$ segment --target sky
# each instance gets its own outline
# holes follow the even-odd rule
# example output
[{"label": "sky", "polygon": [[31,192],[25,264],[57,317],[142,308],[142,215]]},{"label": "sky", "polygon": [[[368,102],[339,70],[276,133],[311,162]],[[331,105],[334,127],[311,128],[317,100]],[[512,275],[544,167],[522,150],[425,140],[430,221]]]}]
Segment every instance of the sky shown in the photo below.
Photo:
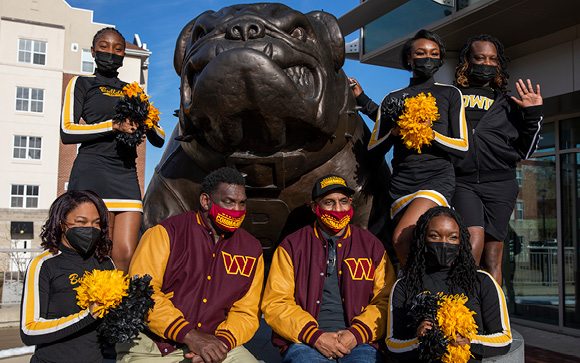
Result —
[{"label": "sky", "polygon": [[[149,71],[148,92],[152,100],[162,113],[160,123],[169,138],[177,122],[177,118],[173,116],[173,111],[179,108],[179,89],[180,79],[173,69],[173,56],[176,39],[183,27],[191,20],[203,12],[209,10],[217,11],[223,7],[244,2],[219,0],[66,0],[72,7],[93,10],[93,21],[113,25],[123,34],[127,41],[133,42],[134,34],[138,34],[140,39],[152,53],[149,60]],[[409,72],[364,64],[348,59],[342,68],[348,76],[356,78],[363,87],[366,94],[378,103],[389,91],[407,86],[410,75]],[[359,4],[359,0],[296,0],[292,1],[277,1],[304,13],[323,10],[338,18]],[[147,145],[145,184],[146,187],[164,150]],[[348,42],[359,37],[359,32],[357,31],[345,37]]]}]

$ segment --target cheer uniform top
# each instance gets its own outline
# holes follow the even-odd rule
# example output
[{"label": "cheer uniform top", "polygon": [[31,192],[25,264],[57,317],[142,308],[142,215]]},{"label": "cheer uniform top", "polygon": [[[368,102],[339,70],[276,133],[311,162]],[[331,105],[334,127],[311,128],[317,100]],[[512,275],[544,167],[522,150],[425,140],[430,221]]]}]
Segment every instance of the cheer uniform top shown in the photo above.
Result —
[{"label": "cheer uniform top", "polygon": [[202,213],[189,211],[167,219],[148,230],[143,236],[134,254],[129,270],[129,276],[149,274],[152,278],[151,285],[154,289],[153,297],[155,306],[148,316],[149,321],[147,335],[155,341],[162,355],[169,354],[182,345],[185,335],[193,329],[207,334],[211,334],[226,344],[228,350],[243,344],[253,337],[259,326],[259,304],[263,287],[264,267],[261,243],[241,228],[220,237],[217,243]]},{"label": "cheer uniform top", "polygon": [[106,258],[101,264],[93,255],[85,259],[77,252],[61,244],[59,252],[55,255],[47,251],[33,259],[28,267],[25,280],[21,305],[21,322],[20,331],[22,341],[27,345],[37,345],[31,362],[78,362],[81,356],[83,362],[101,363],[103,359],[96,329],[98,324],[87,309],[81,309],[77,304],[75,288],[80,286],[80,281],[86,271],[99,270],[111,270],[115,268],[111,258]]},{"label": "cheer uniform top", "polygon": [[[114,107],[123,93],[122,89],[127,84],[116,77],[104,76],[97,68],[94,76],[74,76],[67,86],[63,105],[60,134],[63,144],[81,143],[70,175],[68,190],[90,190],[98,194],[104,201],[109,211],[142,211],[141,193],[137,177],[135,160],[137,156],[136,146],[130,147],[116,140],[116,134],[113,130]],[[164,144],[164,130],[156,125],[145,134],[153,146],[160,147]]]},{"label": "cheer uniform top", "polygon": [[[433,78],[411,78],[410,86],[391,92],[382,100],[380,108],[363,93],[357,97],[357,103],[362,107],[361,112],[376,120],[375,126],[368,146],[369,150],[377,148],[381,145],[381,149],[386,151],[394,146],[392,165],[393,169],[389,194],[392,201],[391,208],[391,214],[392,218],[409,204],[414,198],[427,198],[441,206],[448,206],[455,188],[453,167],[450,160],[451,155],[462,158],[468,150],[467,127],[462,102],[461,92],[456,87],[433,82]],[[435,133],[435,137],[430,146],[423,146],[420,154],[414,149],[407,149],[400,137],[391,134],[391,129],[396,126],[396,120],[389,119],[386,107],[389,98],[401,99],[406,93],[406,97],[414,97],[421,93],[430,94],[435,98],[440,118],[434,121],[432,128]]]},{"label": "cheer uniform top", "polygon": [[[313,347],[324,331],[319,329],[317,320],[320,310],[327,269],[327,243],[316,223],[312,226],[307,226],[286,237],[275,251],[266,285],[262,302],[262,310],[266,321],[273,330],[272,342],[283,354],[292,343],[304,343]],[[384,337],[386,319],[390,289],[395,280],[395,272],[381,242],[370,232],[349,224],[344,235],[336,241],[336,268],[338,272],[338,281],[346,318],[351,325],[347,328],[355,337],[358,345],[365,343],[378,347],[377,341]]]},{"label": "cheer uniform top", "polygon": [[[468,362],[477,362],[484,358],[508,353],[511,345],[512,338],[507,306],[502,290],[492,277],[486,272],[478,269],[475,294],[467,293],[460,288],[456,288],[452,294],[465,294],[468,298],[465,306],[476,313],[473,317],[477,326],[477,336],[471,340],[471,353],[475,356]],[[395,360],[418,362],[418,345],[417,330],[412,318],[408,315],[409,309],[407,303],[409,292],[405,279],[398,279],[392,288],[387,327],[386,346]],[[449,294],[449,287],[446,282],[450,268],[428,268],[423,279],[424,290],[428,291],[434,294],[441,292],[445,295]]]},{"label": "cheer uniform top", "polygon": [[464,159],[453,158],[455,168],[457,188],[452,204],[463,216],[468,226],[477,226],[484,227],[485,231],[499,241],[503,240],[507,234],[509,219],[514,207],[519,190],[516,180],[516,166],[518,162],[530,157],[537,147],[542,123],[542,105],[520,109],[509,96],[488,86],[462,88],[463,100],[469,128],[469,151]]}]

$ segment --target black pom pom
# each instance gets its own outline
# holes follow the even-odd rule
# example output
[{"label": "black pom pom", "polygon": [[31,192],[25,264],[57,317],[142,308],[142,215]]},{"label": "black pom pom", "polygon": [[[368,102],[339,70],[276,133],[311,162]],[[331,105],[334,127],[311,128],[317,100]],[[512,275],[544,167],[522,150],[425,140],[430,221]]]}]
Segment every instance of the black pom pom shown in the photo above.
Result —
[{"label": "black pom pom", "polygon": [[427,333],[423,336],[418,338],[419,342],[418,352],[420,359],[430,363],[431,362],[438,362],[443,356],[447,351],[447,347],[450,342],[446,339],[443,332],[439,328],[436,323],[432,329],[427,331]]},{"label": "black pom pom", "polygon": [[437,321],[437,311],[439,308],[438,302],[441,300],[439,296],[428,292],[418,293],[413,299],[408,314],[412,318],[416,328],[422,320]]},{"label": "black pom pom", "polygon": [[150,284],[151,276],[147,274],[139,278],[136,274],[130,282],[128,289],[128,295],[123,298],[121,303],[116,308],[110,309],[108,313],[104,317],[97,329],[101,341],[105,343],[110,344],[129,342],[136,338],[140,332],[144,330],[147,326],[146,321],[146,315],[154,306],[154,301],[152,297],[153,292],[153,288]]},{"label": "black pom pom", "polygon": [[116,114],[113,117],[114,122],[122,123],[129,119],[137,124],[137,128],[136,132],[132,134],[121,132],[116,133],[116,139],[120,142],[131,147],[141,144],[144,140],[145,128],[145,120],[147,119],[149,110],[149,101],[142,101],[138,96],[129,97],[125,95],[118,100],[115,109]]}]

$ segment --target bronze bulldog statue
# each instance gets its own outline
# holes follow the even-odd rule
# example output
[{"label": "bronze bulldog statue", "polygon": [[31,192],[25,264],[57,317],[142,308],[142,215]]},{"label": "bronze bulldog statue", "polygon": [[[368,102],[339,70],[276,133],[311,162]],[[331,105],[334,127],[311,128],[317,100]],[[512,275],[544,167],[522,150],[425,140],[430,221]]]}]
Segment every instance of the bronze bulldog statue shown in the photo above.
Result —
[{"label": "bronze bulldog statue", "polygon": [[198,208],[200,183],[209,172],[223,166],[233,167],[246,175],[248,214],[242,226],[261,241],[265,249],[271,248],[284,235],[312,221],[312,215],[305,206],[311,199],[311,190],[317,178],[330,173],[342,175],[355,190],[353,223],[366,228],[385,239],[385,229],[389,206],[385,199],[389,172],[382,155],[371,155],[365,150],[370,132],[355,109],[356,104],[342,68],[345,57],[344,41],[335,16],[319,11],[303,14],[284,5],[263,3],[228,6],[217,12],[204,12],[185,26],[176,43],[174,62],[176,73],[181,76],[179,122],[150,183],[144,199],[143,227],[148,228],[170,216]]}]

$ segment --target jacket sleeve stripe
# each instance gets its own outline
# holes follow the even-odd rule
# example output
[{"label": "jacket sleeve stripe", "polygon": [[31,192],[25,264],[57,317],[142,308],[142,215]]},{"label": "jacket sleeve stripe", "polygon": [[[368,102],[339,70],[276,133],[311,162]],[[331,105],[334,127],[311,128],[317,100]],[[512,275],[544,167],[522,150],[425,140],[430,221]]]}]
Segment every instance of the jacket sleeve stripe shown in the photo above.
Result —
[{"label": "jacket sleeve stripe", "polygon": [[65,98],[63,103],[61,127],[62,131],[67,134],[92,134],[112,131],[112,120],[108,120],[101,123],[81,125],[74,122],[74,104],[75,100],[74,93],[76,83],[79,76],[75,76],[69,83],[66,89]]},{"label": "jacket sleeve stripe", "polygon": [[[393,352],[399,353],[408,352],[418,348],[419,343],[417,338],[409,340],[405,340],[395,339],[393,336],[393,312],[392,299],[390,299],[389,304],[389,308],[387,326],[386,343],[389,350]],[[393,297],[393,293],[397,285],[401,280],[399,279],[394,283],[389,296]]]},{"label": "jacket sleeve stripe", "polygon": [[56,256],[47,251],[32,260],[27,272],[22,307],[22,317],[21,328],[23,333],[27,335],[34,336],[49,334],[56,332],[71,326],[86,317],[89,313],[88,309],[84,310],[79,313],[56,319],[45,319],[40,317],[40,307],[38,286],[39,276],[43,263]]},{"label": "jacket sleeve stripe", "polygon": [[176,340],[176,336],[183,326],[187,324],[187,321],[182,317],[180,317],[168,326],[167,331],[165,335],[169,338],[173,340]]},{"label": "jacket sleeve stripe", "polygon": [[[391,132],[389,131],[386,135],[379,139],[379,135],[381,127],[381,106],[379,106],[379,110],[377,111],[377,115],[374,127],[371,136],[367,149],[370,150],[391,136]],[[390,95],[386,95],[382,100],[380,105],[382,105],[383,101]]]},{"label": "jacket sleeve stripe", "polygon": [[536,150],[538,145],[539,139],[543,117],[542,115],[539,120],[537,122],[537,129],[534,135],[533,140],[530,146],[530,148],[526,154],[525,159],[528,159]]},{"label": "jacket sleeve stripe", "polygon": [[235,337],[229,331],[225,330],[217,330],[215,334],[216,337],[223,337],[226,339],[230,346],[229,349],[233,349],[232,348],[237,346],[237,343]]},{"label": "jacket sleeve stripe", "polygon": [[[454,138],[446,136],[435,131],[435,139],[441,144],[450,148],[462,151],[468,151],[468,137],[467,124],[463,107],[463,103],[461,103],[459,118],[458,122],[459,122],[458,128],[460,133],[459,138]],[[450,86],[460,93],[460,100],[462,100],[461,92],[456,87]],[[454,122],[454,120],[449,120],[449,122]]]},{"label": "jacket sleeve stripe", "polygon": [[160,127],[156,125],[154,125],[153,128],[156,133],[159,137],[163,139],[165,138],[165,134],[164,130]]},{"label": "jacket sleeve stripe", "polygon": [[512,343],[512,336],[510,326],[508,310],[504,295],[497,283],[490,274],[482,270],[478,270],[478,273],[484,273],[492,281],[495,287],[500,307],[500,311],[499,311],[501,322],[502,332],[500,332],[488,335],[477,335],[472,341],[472,343],[481,344],[485,346],[498,347],[505,346]]}]

